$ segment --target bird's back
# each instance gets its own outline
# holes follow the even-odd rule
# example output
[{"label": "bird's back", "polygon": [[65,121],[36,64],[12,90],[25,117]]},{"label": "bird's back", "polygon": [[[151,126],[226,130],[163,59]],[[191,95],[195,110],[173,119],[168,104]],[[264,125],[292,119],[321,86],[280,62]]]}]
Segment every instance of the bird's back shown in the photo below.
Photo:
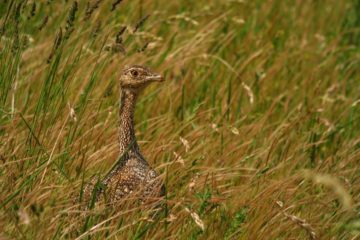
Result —
[{"label": "bird's back", "polygon": [[[100,182],[101,187],[97,190],[96,197],[97,201],[104,193],[107,202],[114,204],[119,201],[130,195],[133,195],[137,197],[142,201],[153,201],[158,199],[165,194],[161,179],[159,179],[156,171],[150,167],[144,159],[135,155],[136,156],[132,156],[120,163]],[[98,180],[96,177],[93,177],[85,188],[85,198],[91,200],[91,195],[95,193],[93,190]]]},{"label": "bird's back", "polygon": [[141,194],[139,195],[142,199],[145,198],[154,198],[159,197],[163,195],[161,189],[161,182],[158,178],[157,179],[158,175],[143,159],[139,159],[139,157],[133,156],[127,160],[125,164],[114,170],[105,178],[103,182],[106,187],[106,191],[111,201],[118,201],[126,196],[130,194]]}]

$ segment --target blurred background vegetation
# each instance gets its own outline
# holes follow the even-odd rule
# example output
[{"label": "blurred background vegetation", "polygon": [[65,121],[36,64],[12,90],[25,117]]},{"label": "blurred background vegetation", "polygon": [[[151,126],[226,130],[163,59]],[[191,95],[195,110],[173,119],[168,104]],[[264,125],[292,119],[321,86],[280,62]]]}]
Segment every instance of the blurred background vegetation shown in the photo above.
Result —
[{"label": "blurred background vegetation", "polygon": [[[0,8],[0,239],[356,239],[360,236],[360,1],[264,0],[162,1],[88,0],[1,0]],[[130,64],[144,64],[165,75],[167,82],[149,88],[142,96],[136,110],[137,137],[145,156],[162,175],[167,188],[167,210],[154,220],[148,218],[140,206],[118,210],[106,209],[92,209],[83,213],[70,199],[77,194],[90,175],[106,173],[117,158],[117,118],[119,90],[118,80],[121,69]]]}]

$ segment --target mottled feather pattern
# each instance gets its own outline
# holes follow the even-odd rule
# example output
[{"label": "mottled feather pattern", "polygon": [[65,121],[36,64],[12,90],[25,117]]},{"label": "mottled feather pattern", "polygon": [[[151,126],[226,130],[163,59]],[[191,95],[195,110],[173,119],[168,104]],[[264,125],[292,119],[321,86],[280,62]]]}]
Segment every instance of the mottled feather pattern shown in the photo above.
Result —
[{"label": "mottled feather pattern", "polygon": [[[111,205],[114,205],[128,196],[136,196],[142,202],[147,202],[159,199],[166,192],[162,182],[157,172],[150,166],[141,153],[135,137],[134,123],[133,119],[137,97],[143,88],[147,86],[149,82],[156,81],[161,81],[164,79],[159,75],[152,72],[147,68],[135,64],[134,66],[125,68],[121,74],[120,83],[122,87],[121,94],[121,104],[119,114],[119,145],[120,159],[108,174],[100,180],[98,176],[93,176],[84,188],[83,196],[84,202],[89,203],[94,197],[96,202],[103,198]],[[94,191],[95,184],[101,185]]]}]

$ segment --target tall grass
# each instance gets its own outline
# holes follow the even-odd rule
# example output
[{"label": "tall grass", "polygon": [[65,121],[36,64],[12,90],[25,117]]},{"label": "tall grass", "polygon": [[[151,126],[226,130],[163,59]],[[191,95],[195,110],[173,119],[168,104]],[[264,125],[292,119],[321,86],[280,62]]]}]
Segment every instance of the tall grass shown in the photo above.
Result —
[{"label": "tall grass", "polygon": [[[283,1],[277,0],[235,1],[98,1],[37,1],[5,0],[0,3],[0,239],[303,239],[356,239],[360,237],[360,34],[359,1]],[[93,174],[104,175],[118,158],[117,138],[118,86],[119,71],[125,66],[133,63],[148,65],[165,75],[167,81],[146,90],[137,106],[136,117],[137,138],[146,157],[161,173],[167,189],[166,210],[154,220],[139,206],[131,206],[120,209],[93,209],[85,212],[72,202],[74,195],[78,195],[83,184]]]}]

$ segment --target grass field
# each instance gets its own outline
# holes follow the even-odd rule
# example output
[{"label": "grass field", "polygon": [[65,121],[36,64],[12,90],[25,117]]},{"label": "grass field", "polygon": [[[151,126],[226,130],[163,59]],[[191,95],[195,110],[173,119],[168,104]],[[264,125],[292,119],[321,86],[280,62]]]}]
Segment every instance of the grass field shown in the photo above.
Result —
[{"label": "grass field", "polygon": [[[1,0],[0,8],[0,239],[321,239],[360,239],[360,1],[262,0],[165,1],[69,0]],[[165,200],[167,207],[155,220],[147,217],[147,210],[138,205],[121,209],[95,208],[84,212],[70,199],[80,193],[83,183],[94,174],[104,175],[118,158],[117,128],[119,100],[119,74],[124,65],[136,64],[146,65],[165,75],[166,82],[149,87],[140,99],[136,112],[136,134],[142,151],[151,164],[161,173],[167,189]]]}]

